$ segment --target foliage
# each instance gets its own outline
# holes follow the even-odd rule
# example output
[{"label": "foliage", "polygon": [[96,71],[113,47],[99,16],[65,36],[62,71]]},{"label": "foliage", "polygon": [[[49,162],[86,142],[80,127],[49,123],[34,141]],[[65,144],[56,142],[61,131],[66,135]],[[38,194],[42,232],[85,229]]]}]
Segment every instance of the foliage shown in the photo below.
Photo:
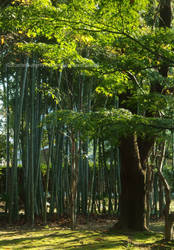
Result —
[{"label": "foliage", "polygon": [[[3,132],[3,135],[1,132],[0,137],[0,163],[3,164],[1,163],[5,164],[2,162],[6,160],[6,136]],[[11,145],[10,146],[11,148]]]},{"label": "foliage", "polygon": [[126,136],[134,133],[135,132],[142,137],[146,135],[153,136],[159,134],[159,132],[167,129],[172,130],[173,128],[173,124],[171,119],[151,118],[146,118],[142,116],[133,114],[129,111],[125,109],[114,109],[110,110],[102,110],[95,112],[83,113],[85,112],[78,112],[67,110],[60,110],[52,113],[47,116],[46,121],[49,123],[54,121],[55,125],[59,126],[65,124],[67,128],[82,132],[81,135],[84,140],[89,136],[91,138],[98,138],[100,137],[104,139],[113,141],[113,142],[117,143],[122,136]]},{"label": "foliage", "polygon": [[[40,63],[55,68],[71,67],[94,68],[93,73],[100,75],[101,82],[96,91],[103,92],[107,95],[111,95],[115,92],[121,93],[130,90],[137,99],[141,102],[142,98],[138,99],[140,94],[145,94],[151,103],[155,102],[150,94],[150,87],[158,81],[164,87],[170,88],[173,84],[173,76],[166,80],[158,73],[157,69],[166,62],[172,66],[174,61],[173,48],[173,41],[174,35],[173,30],[165,29],[157,29],[153,30],[145,25],[140,17],[145,11],[149,1],[112,1],[106,2],[84,1],[82,2],[56,2],[56,7],[52,5],[50,1],[33,1],[29,4],[10,7],[3,13],[1,25],[2,33],[13,32],[18,39],[15,45],[15,51],[33,54],[37,54],[40,59]],[[142,103],[143,109],[150,105],[148,102],[146,104]],[[102,86],[103,78],[105,83],[103,88]],[[156,104],[152,108],[152,112]]]},{"label": "foliage", "polygon": [[[101,0],[63,1],[36,0],[30,1],[17,0],[0,12],[0,45],[2,50],[1,65],[1,77],[4,85],[5,97],[4,106],[9,106],[10,125],[13,129],[14,147],[11,189],[10,196],[12,197],[9,210],[13,218],[17,217],[18,210],[17,153],[19,147],[22,153],[22,163],[25,171],[24,186],[26,199],[25,210],[27,216],[34,222],[34,214],[47,214],[46,199],[43,203],[44,196],[43,192],[47,193],[50,187],[52,194],[52,211],[56,208],[60,216],[63,210],[65,194],[72,192],[69,180],[69,175],[73,179],[73,157],[78,151],[79,163],[79,195],[83,189],[82,200],[82,207],[79,200],[79,208],[84,207],[84,211],[88,212],[87,204],[89,195],[92,201],[95,194],[95,166],[98,171],[101,179],[104,183],[104,176],[108,174],[108,181],[112,172],[107,173],[107,165],[114,165],[114,171],[119,171],[119,152],[115,153],[120,140],[135,133],[143,138],[160,136],[164,130],[173,130],[173,95],[174,33],[173,29],[152,27],[148,25],[153,22],[152,17],[155,7],[150,0],[117,0],[105,1]],[[89,168],[87,159],[89,140],[94,143],[94,160],[91,186],[88,182]],[[49,146],[49,154],[47,166],[40,165],[41,146]],[[168,77],[160,72],[165,66],[168,70]],[[106,154],[109,147],[110,159],[108,160]],[[120,173],[114,173],[118,182]],[[46,180],[46,184],[42,182],[43,173]],[[114,180],[114,193],[117,187]],[[103,188],[100,195],[104,197]],[[89,193],[88,184],[91,189]],[[66,176],[63,180],[62,176]]]}]

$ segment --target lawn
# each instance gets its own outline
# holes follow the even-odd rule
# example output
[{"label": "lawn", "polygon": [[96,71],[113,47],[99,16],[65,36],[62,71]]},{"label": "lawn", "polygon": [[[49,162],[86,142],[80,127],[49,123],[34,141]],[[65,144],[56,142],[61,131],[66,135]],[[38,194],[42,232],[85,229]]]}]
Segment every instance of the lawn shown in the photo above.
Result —
[{"label": "lawn", "polygon": [[105,220],[102,221],[93,221],[86,224],[82,223],[76,228],[78,229],[72,231],[67,225],[62,226],[53,224],[51,224],[48,226],[37,226],[33,228],[24,225],[22,226],[0,228],[0,250],[15,249],[33,249],[37,250],[44,249],[88,249],[145,249],[174,249],[174,242],[167,242],[167,243],[163,241],[163,235],[161,231],[163,227],[163,222],[153,223],[151,227],[154,231],[142,233],[128,233],[122,232],[112,233],[106,228],[113,223],[113,221]]}]

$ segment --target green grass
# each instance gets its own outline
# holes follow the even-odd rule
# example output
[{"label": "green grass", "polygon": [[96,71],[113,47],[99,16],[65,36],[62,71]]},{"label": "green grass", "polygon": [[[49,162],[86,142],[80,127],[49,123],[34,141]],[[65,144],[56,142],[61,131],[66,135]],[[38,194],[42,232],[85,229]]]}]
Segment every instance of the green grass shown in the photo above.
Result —
[{"label": "green grass", "polygon": [[84,249],[82,250],[91,249],[143,249],[174,249],[174,242],[169,242],[167,243],[163,242],[163,237],[162,233],[158,232],[132,233],[114,233],[104,232],[97,230],[89,230],[79,229],[73,231],[69,229],[61,227],[54,227],[48,226],[44,227],[28,228],[23,226],[14,228],[0,229],[0,250],[17,249],[33,249],[37,250],[44,249],[50,250],[48,249]]}]

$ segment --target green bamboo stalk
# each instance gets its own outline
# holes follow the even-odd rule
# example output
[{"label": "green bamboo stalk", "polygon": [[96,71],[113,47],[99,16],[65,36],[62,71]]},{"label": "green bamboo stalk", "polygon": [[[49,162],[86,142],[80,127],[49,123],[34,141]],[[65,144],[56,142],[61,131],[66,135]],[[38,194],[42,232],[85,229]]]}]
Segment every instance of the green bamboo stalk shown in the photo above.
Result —
[{"label": "green bamboo stalk", "polygon": [[72,227],[73,231],[75,229],[77,221],[76,219],[77,213],[77,195],[78,177],[78,162],[77,151],[77,147],[76,136],[73,130],[71,132],[71,144],[72,142],[71,151],[71,167],[72,171],[71,180],[71,211]]},{"label": "green bamboo stalk", "polygon": [[[5,74],[7,78],[6,86],[5,87],[4,77],[2,77],[3,81],[3,87],[4,95],[6,95],[6,133],[7,131],[6,136],[6,165],[7,163],[6,170],[6,186],[5,188],[6,196],[5,213],[7,213],[9,206],[9,184],[10,162],[10,129],[10,125],[9,120],[10,116],[9,103],[9,74],[7,68],[7,64],[5,67]],[[5,96],[4,97],[5,99]]]},{"label": "green bamboo stalk", "polygon": [[30,149],[30,144],[29,140],[30,134],[30,122],[28,114],[27,116],[28,112],[28,108],[26,111],[27,112],[26,117],[26,155],[25,172],[25,187],[26,185],[25,192],[25,197],[26,195],[25,201],[26,199],[25,205],[26,203],[25,208],[26,206],[25,215],[28,222],[29,222],[30,218],[30,180],[29,175],[30,177],[29,170],[29,166],[30,158],[29,160],[30,154],[29,155]]},{"label": "green bamboo stalk", "polygon": [[49,146],[48,161],[47,161],[46,178],[45,191],[44,202],[44,210],[43,219],[45,225],[47,221],[47,201],[48,193],[49,183],[50,171],[51,159],[52,151],[54,144],[53,137],[54,139],[54,128],[51,124],[50,127],[47,127],[48,134]]},{"label": "green bamboo stalk", "polygon": [[[41,153],[42,140],[43,130],[43,124],[41,120],[41,116],[44,117],[41,112],[41,95],[37,96],[37,97],[35,109],[36,114],[35,123],[35,149],[36,147],[35,156],[35,172],[34,185],[35,189],[34,192],[34,196],[35,206],[37,206],[36,214],[40,215],[42,214],[41,211],[42,210],[40,200],[41,202],[41,196],[44,194],[40,193],[39,192],[39,187],[38,189],[40,179],[39,177],[41,173],[40,165]],[[39,208],[39,212],[38,210]]]},{"label": "green bamboo stalk", "polygon": [[81,213],[82,203],[82,199],[83,183],[83,161],[82,146],[82,141],[80,138],[79,143],[79,164],[78,162],[79,166],[79,178],[78,185],[77,200],[77,213],[79,214]]},{"label": "green bamboo stalk", "polygon": [[35,88],[36,74],[34,66],[32,69],[32,73],[31,78],[32,76],[31,83],[31,160],[30,177],[30,188],[31,206],[31,224],[33,227],[35,220],[35,198],[34,194],[35,194],[34,180],[34,176],[35,158],[34,156],[35,152]]},{"label": "green bamboo stalk", "polygon": [[110,214],[111,215],[113,211],[112,197],[113,191],[112,193],[113,189],[113,183],[112,179],[114,170],[113,160],[113,156],[111,151],[110,162],[110,169],[108,171],[108,182],[107,180],[108,186],[108,214]]},{"label": "green bamboo stalk", "polygon": [[89,168],[87,154],[88,156],[88,138],[87,141],[84,142],[84,148],[83,146],[84,154],[83,162],[84,176],[84,192],[83,207],[83,212],[86,216],[87,215],[88,209],[88,180],[89,182],[88,178],[88,174]]},{"label": "green bamboo stalk", "polygon": [[95,138],[93,141],[93,165],[94,163],[93,168],[92,182],[91,187],[91,213],[94,213],[95,211],[95,206],[96,190],[96,161],[97,145],[97,141]]},{"label": "green bamboo stalk", "polygon": [[117,154],[116,161],[118,163],[114,164],[116,165],[116,172],[117,178],[116,176],[117,182],[117,187],[119,199],[118,214],[120,210],[120,199],[121,189],[121,185],[120,170],[121,166],[120,161],[120,154],[119,149],[117,146],[116,153]]},{"label": "green bamboo stalk", "polygon": [[62,157],[63,151],[64,138],[63,134],[60,135],[61,139],[60,137],[59,153],[58,168],[58,195],[59,206],[58,215],[62,215],[63,213],[63,188],[62,183],[63,185],[62,174],[62,169],[63,159],[62,161],[63,155]]},{"label": "green bamboo stalk", "polygon": [[57,175],[57,167],[56,169],[57,165],[56,163],[57,157],[55,156],[57,156],[59,149],[58,151],[59,145],[59,141],[60,137],[56,134],[54,150],[55,151],[54,153],[54,157],[52,165],[51,174],[50,172],[51,178],[51,185],[50,189],[51,194],[50,207],[50,215],[53,215],[55,207],[55,204],[57,204],[58,199],[56,191]]},{"label": "green bamboo stalk", "polygon": [[17,180],[17,154],[19,139],[20,123],[22,112],[24,96],[25,88],[27,79],[28,65],[29,58],[27,57],[26,59],[24,73],[21,90],[19,103],[18,101],[19,97],[18,96],[18,80],[17,78],[16,85],[16,101],[15,110],[14,129],[14,144],[13,159],[13,163],[11,181],[10,196],[9,215],[9,221],[11,224],[14,220],[18,219],[18,199]]},{"label": "green bamboo stalk", "polygon": [[69,152],[70,144],[69,146],[70,141],[68,136],[66,136],[65,139],[65,146],[64,163],[64,170],[65,168],[64,173],[65,171],[64,177],[65,175],[64,180],[64,195],[65,211],[64,210],[65,214],[66,215],[70,214],[69,210],[70,204],[70,185],[69,174],[70,176],[69,171],[70,173],[69,169],[69,165],[68,163],[70,158],[70,154]]}]

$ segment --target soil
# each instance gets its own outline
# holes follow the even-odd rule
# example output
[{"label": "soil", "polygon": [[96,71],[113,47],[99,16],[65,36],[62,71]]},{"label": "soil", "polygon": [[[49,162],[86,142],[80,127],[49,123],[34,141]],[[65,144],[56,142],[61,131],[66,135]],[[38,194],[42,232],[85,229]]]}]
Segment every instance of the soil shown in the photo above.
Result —
[{"label": "soil", "polygon": [[[77,223],[76,230],[86,230],[103,231],[105,232],[112,228],[117,221],[118,220],[114,217],[116,216],[102,215],[95,215],[85,216],[81,215],[77,217]],[[58,219],[56,215],[49,218],[49,214],[48,216],[48,221],[47,223],[48,227],[56,227],[70,229],[71,227],[71,220],[67,217],[59,217]],[[15,225],[10,225],[9,226],[7,217],[4,213],[0,212],[0,228],[7,228],[16,227],[14,228],[23,227],[30,227],[30,224],[25,222],[25,217],[21,214],[19,220]],[[41,228],[46,226],[42,223],[42,218],[36,216],[35,220],[36,222],[34,226],[36,228]]]}]

